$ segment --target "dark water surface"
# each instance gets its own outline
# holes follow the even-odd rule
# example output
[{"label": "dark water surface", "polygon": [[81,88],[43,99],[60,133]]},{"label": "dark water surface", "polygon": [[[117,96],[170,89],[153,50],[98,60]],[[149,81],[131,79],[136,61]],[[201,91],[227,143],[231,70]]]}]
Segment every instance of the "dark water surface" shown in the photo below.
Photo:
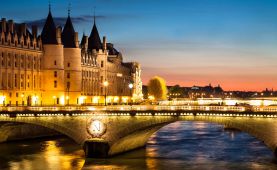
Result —
[{"label": "dark water surface", "polygon": [[212,169],[216,170],[233,169],[238,170],[253,169],[257,170],[264,169],[277,169],[276,161],[271,151],[261,142],[247,134],[242,132],[224,130],[223,126],[211,123],[201,122],[176,122],[163,128],[150,138],[145,149],[140,149],[109,159],[84,159],[84,154],[80,147],[71,140],[64,137],[24,141],[0,144],[0,169],[23,170],[58,170],[83,169],[87,170],[126,169],[134,170],[153,169],[171,170],[186,169],[192,169],[207,170]]}]

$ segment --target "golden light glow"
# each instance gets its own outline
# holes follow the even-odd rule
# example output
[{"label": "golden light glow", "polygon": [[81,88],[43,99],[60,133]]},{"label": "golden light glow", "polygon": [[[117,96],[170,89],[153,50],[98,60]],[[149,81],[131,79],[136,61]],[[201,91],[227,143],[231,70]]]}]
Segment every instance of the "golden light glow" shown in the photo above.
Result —
[{"label": "golden light glow", "polygon": [[155,100],[155,97],[151,95],[147,98],[150,100]]},{"label": "golden light glow", "polygon": [[122,101],[123,103],[127,103],[128,99],[128,97],[122,97]]},{"label": "golden light glow", "polygon": [[133,88],[133,84],[131,83],[128,85],[131,90]]},{"label": "golden light glow", "polygon": [[114,102],[118,102],[119,101],[119,97],[117,96],[114,97]]},{"label": "golden light glow", "polygon": [[109,83],[106,81],[105,80],[103,84],[106,88],[107,87]]},{"label": "golden light glow", "polygon": [[93,97],[92,101],[94,104],[98,104],[99,102],[100,97],[98,96],[94,96],[96,97]]},{"label": "golden light glow", "polygon": [[3,104],[5,100],[6,96],[0,96],[0,104]]},{"label": "golden light glow", "polygon": [[237,104],[238,102],[238,100],[234,100],[228,99],[229,100],[225,100],[225,104],[231,106],[233,106]]}]

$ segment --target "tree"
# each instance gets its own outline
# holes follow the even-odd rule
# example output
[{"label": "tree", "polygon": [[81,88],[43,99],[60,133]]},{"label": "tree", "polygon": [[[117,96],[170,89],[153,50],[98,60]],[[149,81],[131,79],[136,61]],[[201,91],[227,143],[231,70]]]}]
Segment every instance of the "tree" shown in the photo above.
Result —
[{"label": "tree", "polygon": [[167,98],[167,89],[165,80],[163,78],[156,76],[152,78],[151,78],[148,84],[148,92],[149,96],[153,96],[154,98],[154,100],[166,100]]}]

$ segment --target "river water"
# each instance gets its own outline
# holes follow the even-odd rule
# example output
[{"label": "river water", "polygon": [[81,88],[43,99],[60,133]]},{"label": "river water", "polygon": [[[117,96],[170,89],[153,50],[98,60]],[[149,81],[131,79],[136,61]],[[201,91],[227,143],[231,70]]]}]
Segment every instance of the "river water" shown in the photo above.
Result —
[{"label": "river water", "polygon": [[252,169],[256,170],[265,169],[277,169],[277,163],[271,151],[261,142],[247,134],[242,132],[231,130],[224,130],[223,126],[211,123],[201,122],[177,122],[164,127],[150,138],[146,147],[109,159],[84,159],[84,154],[80,147],[71,140],[65,137],[53,138],[48,138],[22,141],[0,144],[0,169],[23,170],[68,170],[72,169],[99,170],[113,169],[111,170],[124,169],[136,170],[151,169],[172,170],[185,169],[210,170],[232,169],[239,170]]}]

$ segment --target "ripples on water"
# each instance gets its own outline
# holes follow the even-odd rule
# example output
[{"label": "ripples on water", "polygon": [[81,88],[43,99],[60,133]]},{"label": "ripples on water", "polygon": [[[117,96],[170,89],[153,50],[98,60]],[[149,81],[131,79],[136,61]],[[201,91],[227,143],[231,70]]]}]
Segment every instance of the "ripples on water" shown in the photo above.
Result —
[{"label": "ripples on water", "polygon": [[213,169],[219,170],[224,169],[258,169],[277,169],[272,153],[263,143],[244,133],[236,131],[227,131],[223,129],[223,126],[215,124],[202,122],[176,122],[163,128],[151,137],[145,149],[140,149],[109,159],[87,159],[85,162],[83,151],[72,141],[66,138],[62,138],[45,140],[36,140],[3,144],[0,145],[0,169],[10,169],[17,170],[28,169],[40,170],[81,169],[90,170],[115,169],[128,169],[132,170],[155,169],[175,170],[182,169],[198,169],[202,170]]}]

